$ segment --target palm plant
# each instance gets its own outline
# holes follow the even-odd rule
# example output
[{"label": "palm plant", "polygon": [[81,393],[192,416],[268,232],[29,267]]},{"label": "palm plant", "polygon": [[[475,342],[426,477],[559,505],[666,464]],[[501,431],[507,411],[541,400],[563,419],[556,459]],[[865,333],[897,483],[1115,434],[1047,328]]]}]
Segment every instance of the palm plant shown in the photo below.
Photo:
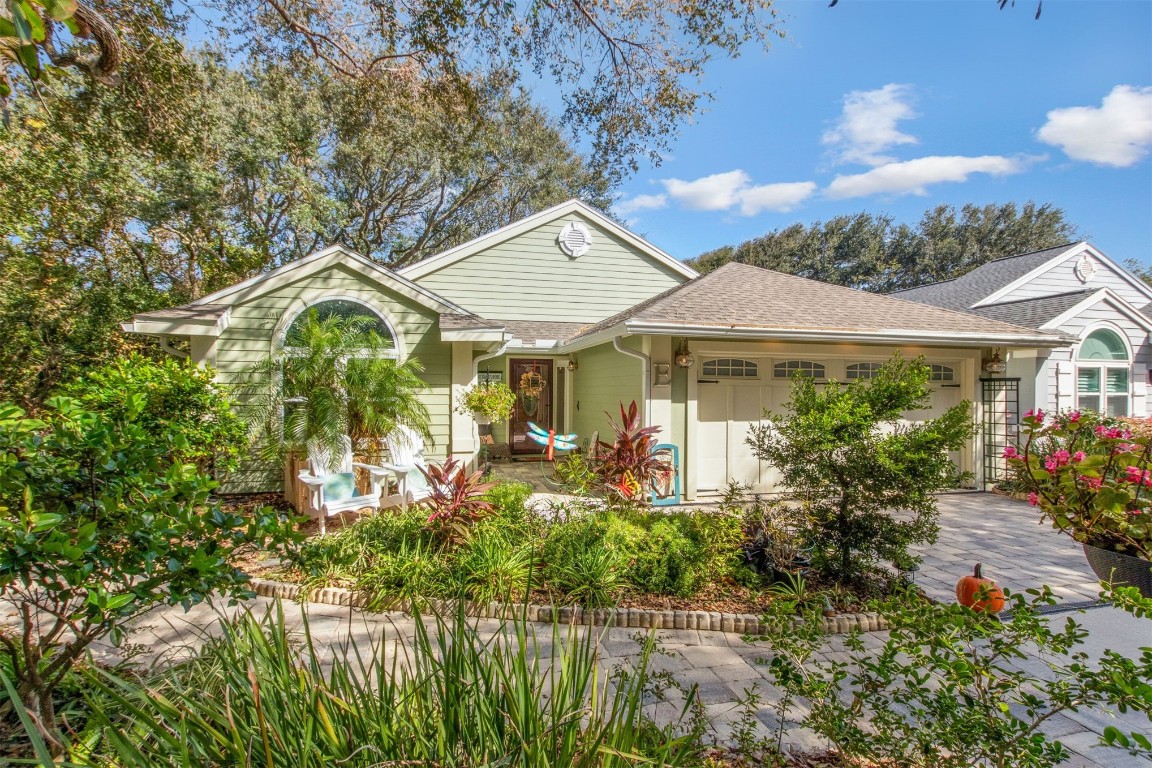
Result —
[{"label": "palm plant", "polygon": [[415,358],[400,362],[391,357],[393,342],[379,333],[371,319],[358,316],[322,315],[313,307],[293,327],[282,352],[272,354],[251,369],[242,390],[264,454],[273,457],[301,449],[311,442],[337,453],[346,434],[355,446],[391,433],[398,425],[406,425],[428,436],[429,412],[418,396],[426,386],[419,374],[424,370]]}]

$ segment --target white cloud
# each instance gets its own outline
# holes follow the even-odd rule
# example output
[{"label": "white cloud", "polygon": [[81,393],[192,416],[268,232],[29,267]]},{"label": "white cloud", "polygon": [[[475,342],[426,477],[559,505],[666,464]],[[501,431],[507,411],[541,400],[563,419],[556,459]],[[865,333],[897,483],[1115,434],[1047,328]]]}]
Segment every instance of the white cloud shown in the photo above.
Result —
[{"label": "white cloud", "polygon": [[964,182],[971,174],[982,173],[997,176],[1013,174],[1023,171],[1031,161],[1040,158],[1015,158],[991,155],[977,157],[955,156],[930,156],[907,161],[889,163],[860,174],[837,176],[825,191],[826,196],[833,199],[860,197],[876,194],[910,194],[925,195],[927,185],[944,182]]},{"label": "white cloud", "polygon": [[727,172],[714,174],[691,181],[686,181],[674,178],[661,180],[669,196],[686,208],[693,210],[715,211],[728,209],[740,202],[739,193],[749,186],[751,179],[743,170],[736,170]]},{"label": "white cloud", "polygon": [[1117,85],[1102,101],[1100,107],[1072,107],[1055,109],[1047,113],[1047,122],[1037,131],[1037,138],[1042,142],[1060,147],[1071,159],[1118,167],[1132,166],[1148,155],[1152,142],[1152,87],[1139,88],[1126,85]]},{"label": "white cloud", "polygon": [[911,86],[892,83],[872,91],[852,91],[845,96],[843,111],[835,127],[823,134],[823,144],[834,147],[837,160],[874,166],[892,162],[893,158],[882,154],[885,150],[898,145],[918,143],[915,137],[897,130],[897,122],[917,116],[910,104]]},{"label": "white cloud", "polygon": [[754,185],[749,175],[742,170],[736,170],[714,174],[689,181],[674,178],[661,180],[666,190],[666,196],[689,210],[720,211],[737,208],[742,216],[753,216],[765,211],[787,211],[814,194],[817,188],[815,182],[796,182]]},{"label": "white cloud", "polygon": [[780,183],[749,187],[740,193],[740,213],[745,216],[753,216],[763,211],[786,212],[811,196],[816,191],[817,185],[813,182],[795,182],[791,183]]},{"label": "white cloud", "polygon": [[626,216],[637,211],[661,209],[667,206],[667,196],[664,194],[641,194],[619,202],[614,207],[616,212],[622,216]]}]

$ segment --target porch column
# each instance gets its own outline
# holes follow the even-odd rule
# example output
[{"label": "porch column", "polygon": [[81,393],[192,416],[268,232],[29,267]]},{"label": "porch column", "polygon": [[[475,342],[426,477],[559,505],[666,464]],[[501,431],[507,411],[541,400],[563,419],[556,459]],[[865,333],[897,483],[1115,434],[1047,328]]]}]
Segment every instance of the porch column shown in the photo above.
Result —
[{"label": "porch column", "polygon": [[450,441],[449,451],[452,457],[468,465],[472,464],[477,452],[476,439],[476,425],[471,415],[458,413],[456,407],[465,389],[474,384],[472,342],[452,342],[452,368],[449,409]]}]

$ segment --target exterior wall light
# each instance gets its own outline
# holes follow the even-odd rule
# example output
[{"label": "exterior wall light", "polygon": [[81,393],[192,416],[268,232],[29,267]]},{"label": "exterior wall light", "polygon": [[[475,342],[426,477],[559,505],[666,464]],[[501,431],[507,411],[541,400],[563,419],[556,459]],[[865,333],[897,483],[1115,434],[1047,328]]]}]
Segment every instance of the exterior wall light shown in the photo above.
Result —
[{"label": "exterior wall light", "polygon": [[568,362],[566,367],[569,372],[575,372],[579,367],[577,362],[574,358],[570,358]]},{"label": "exterior wall light", "polygon": [[991,358],[984,363],[983,367],[986,372],[992,374],[1001,374],[1005,372],[1007,368],[1007,364],[1001,357],[999,349],[996,348]]},{"label": "exterior wall light", "polygon": [[694,356],[689,352],[687,339],[683,339],[681,342],[674,359],[676,365],[681,368],[690,368],[694,363]]}]

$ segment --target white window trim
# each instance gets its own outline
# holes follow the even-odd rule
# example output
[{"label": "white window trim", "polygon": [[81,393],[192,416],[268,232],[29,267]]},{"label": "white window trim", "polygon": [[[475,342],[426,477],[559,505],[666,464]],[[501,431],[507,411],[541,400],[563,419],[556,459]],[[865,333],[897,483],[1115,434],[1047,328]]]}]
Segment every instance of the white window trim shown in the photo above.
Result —
[{"label": "white window trim", "polygon": [[[360,297],[343,294],[318,296],[299,305],[298,309],[290,309],[283,314],[274,332],[274,343],[278,354],[291,353],[293,348],[285,346],[285,338],[288,330],[299,316],[309,309],[329,301],[345,301],[360,305],[380,317],[391,335],[394,347],[391,352],[383,356],[384,359],[396,359],[402,361],[407,359],[407,349],[403,337],[398,331],[394,319],[387,309],[377,302]],[[365,349],[359,356],[367,357],[368,353]]]},{"label": "white window trim", "polygon": [[[1126,415],[1132,415],[1134,400],[1133,386],[1134,382],[1133,370],[1134,352],[1126,333],[1119,326],[1107,321],[1100,321],[1087,326],[1081,333],[1080,340],[1071,352],[1074,371],[1074,388],[1076,407],[1081,409],[1079,381],[1079,372],[1081,368],[1090,368],[1100,370],[1100,392],[1094,396],[1100,398],[1100,412],[1106,415],[1108,406],[1107,369],[1125,369],[1127,373],[1128,390],[1125,394],[1126,400]],[[1098,361],[1081,361],[1079,355],[1083,342],[1098,330],[1107,330],[1115,334],[1121,341],[1124,347],[1127,359],[1123,361],[1102,360]]]},{"label": "white window trim", "polygon": [[820,382],[829,380],[829,364],[827,360],[819,360],[803,357],[798,357],[793,356],[789,357],[774,358],[770,360],[771,374],[771,379],[777,381],[790,381],[797,371],[802,371],[805,369],[790,369],[786,376],[776,376],[776,366],[783,363],[796,362],[804,362],[821,366],[823,371],[821,376],[811,376],[814,381]]},{"label": "white window trim", "polygon": [[[764,359],[748,356],[744,356],[734,353],[725,353],[716,355],[711,355],[701,358],[699,377],[704,378],[715,378],[735,382],[757,382],[763,380],[764,364]],[[715,373],[711,374],[705,372],[704,368],[707,363],[719,361],[724,360],[730,361],[735,360],[753,364],[756,368],[756,376],[734,376]]]}]

